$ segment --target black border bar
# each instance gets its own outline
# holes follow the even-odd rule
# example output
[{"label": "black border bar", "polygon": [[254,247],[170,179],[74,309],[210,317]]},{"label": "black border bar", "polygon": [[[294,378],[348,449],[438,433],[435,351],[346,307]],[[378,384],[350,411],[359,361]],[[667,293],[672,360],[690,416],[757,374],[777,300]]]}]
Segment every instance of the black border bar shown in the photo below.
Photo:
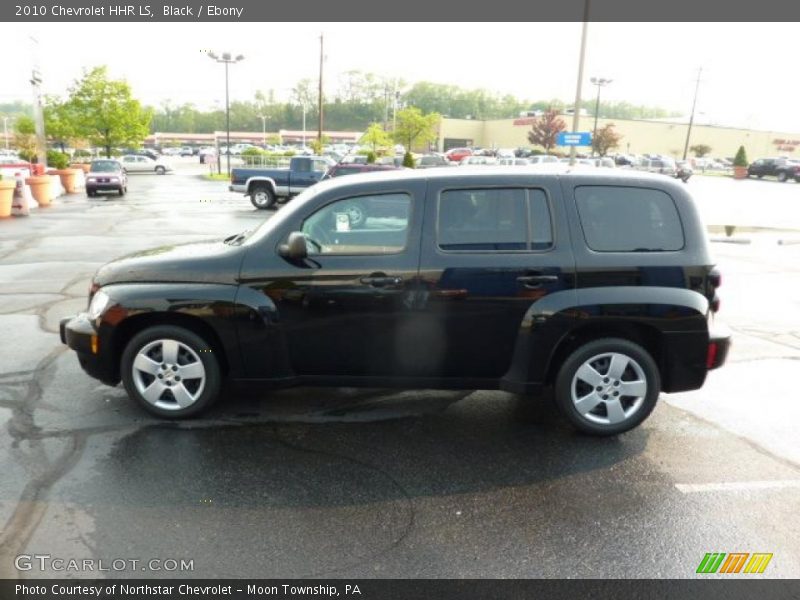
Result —
[{"label": "black border bar", "polygon": [[[82,579],[46,580],[0,580],[0,597],[4,600],[153,600],[221,599],[242,600],[298,600],[332,598],[355,600],[530,600],[541,598],[549,600],[609,599],[635,598],[639,600],[732,600],[757,598],[761,600],[794,600],[800,596],[800,580],[747,579],[742,576],[723,579],[665,580],[526,580],[412,579],[250,580],[237,579],[219,580],[123,580],[119,579],[93,580]],[[307,589],[307,593],[292,593],[292,589]],[[265,592],[273,587],[278,593]]]},{"label": "black border bar", "polygon": [[[782,22],[800,21],[800,3],[793,0],[760,0],[756,2],[741,2],[733,0],[491,0],[404,0],[390,1],[364,0],[308,0],[291,2],[283,0],[116,0],[4,0],[0,5],[0,22],[287,22],[291,21],[352,22],[388,21],[393,22],[570,22],[583,21],[585,1],[590,1],[589,20],[600,22],[769,22],[778,19]],[[119,11],[112,13],[111,7],[133,7],[121,16]],[[212,6],[223,9],[216,15],[208,8]],[[165,14],[164,6],[174,9]],[[74,9],[89,9],[88,13]]]}]

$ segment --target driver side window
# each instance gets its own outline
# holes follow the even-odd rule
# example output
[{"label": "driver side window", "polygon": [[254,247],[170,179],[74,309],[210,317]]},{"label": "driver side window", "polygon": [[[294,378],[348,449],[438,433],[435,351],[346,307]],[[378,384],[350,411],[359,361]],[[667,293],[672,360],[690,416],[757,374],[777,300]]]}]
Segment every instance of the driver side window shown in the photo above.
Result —
[{"label": "driver side window", "polygon": [[369,255],[394,254],[402,252],[406,246],[410,219],[411,199],[408,194],[400,193],[355,197],[338,200],[321,208],[306,219],[303,224],[302,231],[307,238],[309,255]]}]

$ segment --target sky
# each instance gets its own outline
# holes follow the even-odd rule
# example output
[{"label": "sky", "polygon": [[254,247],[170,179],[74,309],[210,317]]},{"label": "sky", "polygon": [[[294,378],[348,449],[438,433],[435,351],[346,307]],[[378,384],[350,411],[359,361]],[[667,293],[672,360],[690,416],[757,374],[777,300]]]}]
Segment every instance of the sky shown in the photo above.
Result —
[{"label": "sky", "polygon": [[[38,58],[45,94],[65,95],[70,84],[87,68],[107,64],[112,77],[127,79],[140,101],[156,106],[168,98],[173,105],[190,101],[203,110],[224,104],[224,69],[207,57],[207,51],[228,51],[246,56],[244,61],[230,68],[231,100],[252,100],[257,90],[273,90],[277,99],[289,99],[289,89],[301,78],[317,78],[320,32],[325,34],[325,93],[333,93],[340,73],[356,69],[410,82],[430,81],[511,94],[526,100],[574,100],[582,23],[46,23],[0,24],[0,56],[4,57],[0,87],[0,102],[31,99],[30,71],[37,52],[30,36],[38,39]],[[690,114],[698,70],[702,68],[695,123],[762,129],[800,134],[800,116],[794,72],[798,34],[797,23],[589,23],[582,97],[594,100],[597,89],[588,82],[590,77],[612,78],[613,82],[602,90],[602,99],[661,107]]]}]

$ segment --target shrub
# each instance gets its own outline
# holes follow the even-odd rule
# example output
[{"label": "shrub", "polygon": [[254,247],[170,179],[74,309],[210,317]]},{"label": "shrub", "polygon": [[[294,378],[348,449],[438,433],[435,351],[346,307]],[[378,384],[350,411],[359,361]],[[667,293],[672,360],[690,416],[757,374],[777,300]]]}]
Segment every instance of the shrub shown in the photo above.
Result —
[{"label": "shrub", "polygon": [[265,153],[264,152],[264,151],[256,147],[250,147],[242,151],[241,155],[244,156],[259,156]]},{"label": "shrub", "polygon": [[47,153],[47,164],[56,169],[66,169],[69,164],[69,156],[65,153],[60,152],[55,150],[48,150]]},{"label": "shrub", "polygon": [[740,146],[735,156],[733,163],[734,166],[745,167],[749,164],[744,146]]},{"label": "shrub", "polygon": [[415,164],[413,156],[410,152],[406,152],[403,157],[402,166],[410,168],[414,168]]},{"label": "shrub", "polygon": [[376,159],[377,158],[375,153],[371,151],[368,151],[366,155],[368,164],[375,163]]}]

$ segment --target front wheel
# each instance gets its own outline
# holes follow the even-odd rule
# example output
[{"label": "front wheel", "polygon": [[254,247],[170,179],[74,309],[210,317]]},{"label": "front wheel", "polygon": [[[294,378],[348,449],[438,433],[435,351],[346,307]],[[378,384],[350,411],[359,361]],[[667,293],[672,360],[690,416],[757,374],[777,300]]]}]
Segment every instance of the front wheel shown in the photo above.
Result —
[{"label": "front wheel", "polygon": [[620,338],[605,338],[589,342],[578,348],[565,360],[558,373],[555,388],[556,403],[561,413],[579,430],[585,433],[602,436],[615,435],[630,430],[644,421],[654,408],[660,392],[660,377],[658,369],[651,355],[638,344]]},{"label": "front wheel", "polygon": [[250,196],[252,204],[257,208],[263,210],[271,208],[276,203],[275,195],[269,187],[263,186],[254,186],[251,190]]},{"label": "front wheel", "polygon": [[786,172],[780,172],[777,174],[777,178],[779,182],[786,182],[788,178]]},{"label": "front wheel", "polygon": [[155,173],[159,175],[163,175],[167,172],[166,171],[165,167],[161,166],[157,166],[155,169]]},{"label": "front wheel", "polygon": [[152,414],[163,418],[178,419],[193,416],[208,408],[217,398],[221,384],[221,372],[218,361],[208,343],[201,337],[190,330],[174,326],[153,326],[135,335],[126,346],[121,359],[121,373],[124,386],[130,397]]}]

